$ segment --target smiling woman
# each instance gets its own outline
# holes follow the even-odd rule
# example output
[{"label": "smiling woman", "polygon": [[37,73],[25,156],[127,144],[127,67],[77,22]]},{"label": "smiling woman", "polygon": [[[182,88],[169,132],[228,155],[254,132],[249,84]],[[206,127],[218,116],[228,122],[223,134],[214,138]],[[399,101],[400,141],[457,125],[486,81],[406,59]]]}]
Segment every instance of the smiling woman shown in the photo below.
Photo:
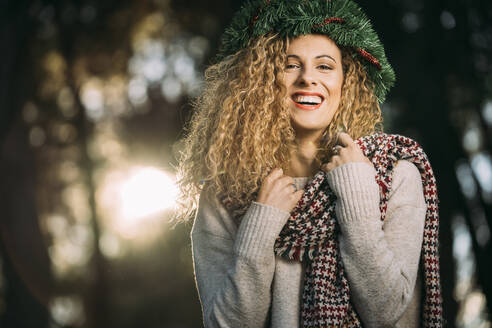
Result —
[{"label": "smiling woman", "polygon": [[368,19],[356,4],[349,0],[255,0],[245,4],[224,34],[220,61],[207,69],[205,91],[197,101],[185,145],[178,183],[191,212],[195,209],[191,203],[200,196],[191,236],[195,274],[206,327],[420,327],[442,327],[437,244],[437,200],[434,177],[425,153],[413,140],[397,135],[387,135],[381,132],[381,112],[379,104],[394,81],[394,74],[384,54],[383,48]]},{"label": "smiling woman", "polygon": [[306,35],[297,38],[290,42],[287,52],[287,62],[282,83],[287,87],[287,94],[291,97],[286,99],[291,108],[292,122],[297,132],[303,130],[309,133],[314,140],[319,139],[333,117],[339,105],[343,80],[343,72],[341,51],[331,39],[323,35]]}]

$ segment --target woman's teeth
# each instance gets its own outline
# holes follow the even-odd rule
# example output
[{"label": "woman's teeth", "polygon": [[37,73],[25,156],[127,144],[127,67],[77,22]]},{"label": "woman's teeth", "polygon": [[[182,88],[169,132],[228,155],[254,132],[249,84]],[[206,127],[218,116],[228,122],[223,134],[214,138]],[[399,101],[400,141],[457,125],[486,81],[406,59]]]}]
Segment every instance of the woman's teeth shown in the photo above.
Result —
[{"label": "woman's teeth", "polygon": [[295,102],[306,105],[317,105],[321,103],[322,102],[322,98],[320,96],[316,96],[298,95],[293,95],[293,97],[292,97]]}]

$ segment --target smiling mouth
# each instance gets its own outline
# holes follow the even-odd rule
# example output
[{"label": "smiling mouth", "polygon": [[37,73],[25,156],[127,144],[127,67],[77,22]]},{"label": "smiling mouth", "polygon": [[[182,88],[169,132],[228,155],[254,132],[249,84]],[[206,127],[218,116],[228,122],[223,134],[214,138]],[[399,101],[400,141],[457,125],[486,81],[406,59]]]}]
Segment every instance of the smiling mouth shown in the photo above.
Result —
[{"label": "smiling mouth", "polygon": [[324,97],[320,94],[315,93],[311,93],[297,92],[299,93],[294,93],[291,97],[292,100],[296,106],[297,107],[304,110],[314,110],[319,108],[324,100]]}]

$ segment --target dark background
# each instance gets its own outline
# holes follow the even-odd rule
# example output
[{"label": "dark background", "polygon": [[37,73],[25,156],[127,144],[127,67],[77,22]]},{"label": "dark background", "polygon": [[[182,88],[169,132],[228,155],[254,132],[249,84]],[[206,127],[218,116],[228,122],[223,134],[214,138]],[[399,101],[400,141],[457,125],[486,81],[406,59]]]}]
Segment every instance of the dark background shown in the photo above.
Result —
[{"label": "dark background", "polygon": [[[162,208],[152,214],[140,215],[137,207],[153,197],[172,198],[148,180],[160,181],[164,174],[173,175],[183,125],[190,112],[189,101],[199,92],[204,68],[212,59],[221,33],[241,1],[116,0],[94,1],[13,0],[0,3],[0,327],[197,327],[201,326],[200,307],[194,285],[189,236],[191,224],[181,224],[174,228],[169,224],[170,211]],[[397,75],[397,82],[383,107],[386,132],[406,135],[417,140],[427,152],[438,181],[441,221],[440,236],[442,282],[446,319],[449,327],[491,327],[492,291],[492,244],[490,240],[492,221],[492,1],[464,1],[385,0],[359,2],[373,22]],[[130,199],[140,199],[138,204],[120,199],[122,185],[139,173],[148,172],[147,184],[130,184]]]}]

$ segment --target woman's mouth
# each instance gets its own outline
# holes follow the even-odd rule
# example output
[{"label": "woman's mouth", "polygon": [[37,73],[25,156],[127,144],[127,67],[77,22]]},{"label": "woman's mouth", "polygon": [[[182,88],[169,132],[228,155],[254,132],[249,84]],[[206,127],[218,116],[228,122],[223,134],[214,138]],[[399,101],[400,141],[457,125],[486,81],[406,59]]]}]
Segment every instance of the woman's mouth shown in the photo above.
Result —
[{"label": "woman's mouth", "polygon": [[292,95],[291,98],[295,105],[297,107],[304,110],[315,110],[319,108],[324,100],[324,98],[321,94],[315,93],[297,92]]}]

